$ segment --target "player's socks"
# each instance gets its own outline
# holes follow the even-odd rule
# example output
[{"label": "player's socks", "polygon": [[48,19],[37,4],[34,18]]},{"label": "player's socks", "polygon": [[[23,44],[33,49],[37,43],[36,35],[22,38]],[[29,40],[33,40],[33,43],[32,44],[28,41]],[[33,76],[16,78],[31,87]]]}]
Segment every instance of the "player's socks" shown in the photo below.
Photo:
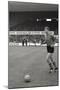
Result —
[{"label": "player's socks", "polygon": [[53,62],[54,67],[57,68],[56,64],[57,63]]},{"label": "player's socks", "polygon": [[56,61],[55,63],[51,57],[51,61],[54,67],[54,70],[57,70],[58,69],[56,65]]},{"label": "player's socks", "polygon": [[58,67],[56,67],[55,70],[58,70]]},{"label": "player's socks", "polygon": [[50,69],[53,69],[52,64],[50,62],[49,65]]},{"label": "player's socks", "polygon": [[49,67],[50,67],[49,73],[52,73],[53,69],[52,65],[53,64],[49,63]]},{"label": "player's socks", "polygon": [[55,72],[56,71],[58,70],[58,67],[57,67],[55,62],[53,62]]}]

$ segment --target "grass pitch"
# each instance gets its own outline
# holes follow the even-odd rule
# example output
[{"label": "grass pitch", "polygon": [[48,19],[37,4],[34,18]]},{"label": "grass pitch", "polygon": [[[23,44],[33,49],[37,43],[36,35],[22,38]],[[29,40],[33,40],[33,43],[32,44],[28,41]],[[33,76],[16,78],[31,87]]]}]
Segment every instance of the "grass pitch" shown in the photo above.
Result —
[{"label": "grass pitch", "polygon": [[[8,88],[16,88],[29,87],[44,86],[53,86],[58,85],[58,72],[54,73],[54,72],[50,74],[47,72],[49,72],[49,68],[47,63],[46,58],[47,53],[45,45],[43,48],[43,46],[37,47],[25,47],[13,46],[9,46],[9,55],[8,60],[9,58],[8,63]],[[54,56],[53,54],[54,59],[56,62],[57,64],[58,60],[58,48],[56,45],[55,49]],[[28,74],[27,73],[31,76],[31,82],[27,83],[24,82],[24,75]]]}]

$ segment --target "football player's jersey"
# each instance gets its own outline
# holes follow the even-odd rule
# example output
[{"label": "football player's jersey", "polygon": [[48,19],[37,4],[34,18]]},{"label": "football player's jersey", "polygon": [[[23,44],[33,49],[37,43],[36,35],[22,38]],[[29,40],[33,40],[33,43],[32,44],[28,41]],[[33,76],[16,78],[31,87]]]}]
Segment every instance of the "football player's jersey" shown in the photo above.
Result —
[{"label": "football player's jersey", "polygon": [[46,42],[48,46],[51,45],[49,46],[53,46],[55,42],[55,39],[53,35],[47,35],[46,38]]}]

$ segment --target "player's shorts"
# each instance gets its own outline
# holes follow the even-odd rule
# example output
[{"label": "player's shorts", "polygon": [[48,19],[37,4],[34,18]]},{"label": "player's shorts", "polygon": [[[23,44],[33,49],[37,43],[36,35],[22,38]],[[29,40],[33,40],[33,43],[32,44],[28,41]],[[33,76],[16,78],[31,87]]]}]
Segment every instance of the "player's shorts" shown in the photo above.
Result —
[{"label": "player's shorts", "polygon": [[50,53],[54,53],[54,46],[47,46],[47,52]]}]

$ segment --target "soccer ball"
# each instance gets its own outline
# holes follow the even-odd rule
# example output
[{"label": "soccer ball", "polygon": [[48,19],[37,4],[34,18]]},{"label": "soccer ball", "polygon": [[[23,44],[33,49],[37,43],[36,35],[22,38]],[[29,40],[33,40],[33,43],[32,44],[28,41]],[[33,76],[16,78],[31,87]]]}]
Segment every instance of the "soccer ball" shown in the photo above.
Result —
[{"label": "soccer ball", "polygon": [[28,74],[24,76],[24,81],[26,82],[30,82],[31,80],[31,78],[29,74]]}]

